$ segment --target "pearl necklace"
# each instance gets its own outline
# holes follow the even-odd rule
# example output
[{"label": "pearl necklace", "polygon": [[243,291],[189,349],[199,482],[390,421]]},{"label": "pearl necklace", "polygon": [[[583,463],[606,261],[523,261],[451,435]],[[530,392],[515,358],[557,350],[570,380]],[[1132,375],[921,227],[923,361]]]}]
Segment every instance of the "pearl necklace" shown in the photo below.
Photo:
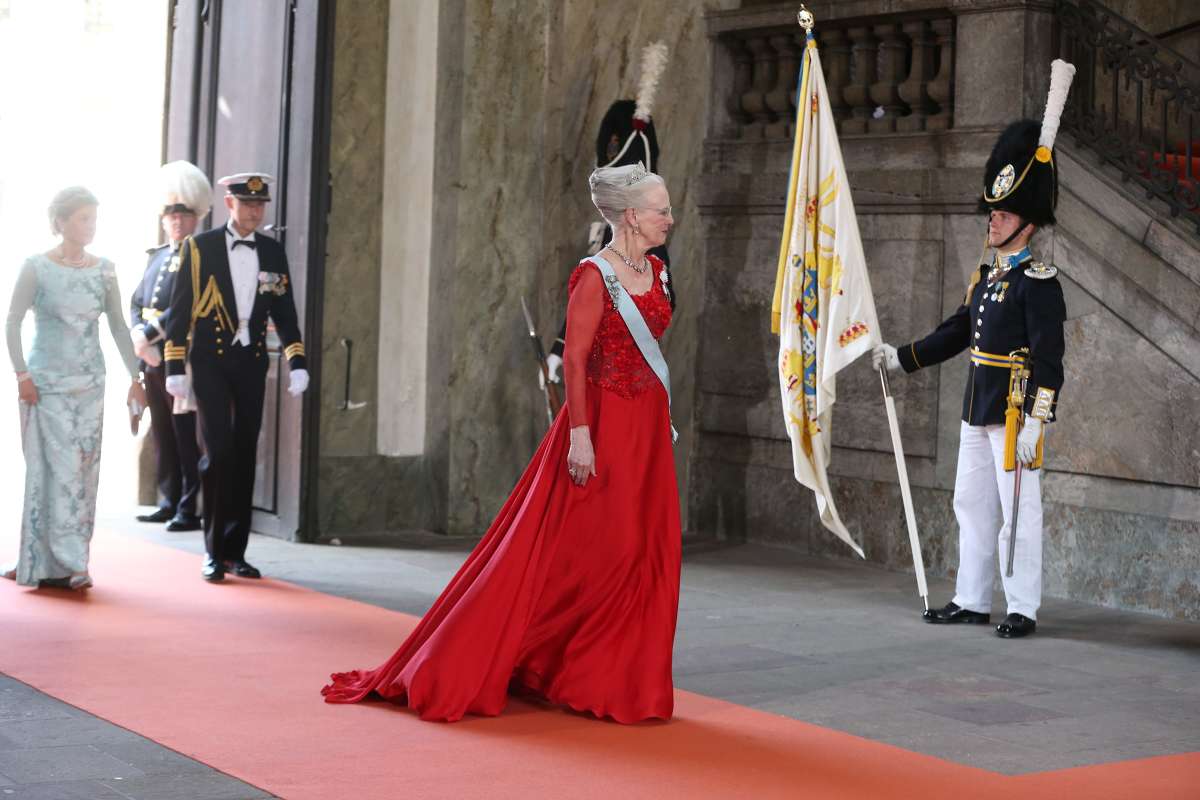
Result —
[{"label": "pearl necklace", "polygon": [[72,261],[66,257],[64,249],[60,245],[58,252],[59,259],[63,265],[74,268],[83,268],[88,262],[88,255],[82,251],[77,259]]},{"label": "pearl necklace", "polygon": [[623,260],[625,264],[639,274],[643,274],[649,269],[649,262],[644,257],[641,264],[636,264],[629,258],[610,244],[606,247]]}]

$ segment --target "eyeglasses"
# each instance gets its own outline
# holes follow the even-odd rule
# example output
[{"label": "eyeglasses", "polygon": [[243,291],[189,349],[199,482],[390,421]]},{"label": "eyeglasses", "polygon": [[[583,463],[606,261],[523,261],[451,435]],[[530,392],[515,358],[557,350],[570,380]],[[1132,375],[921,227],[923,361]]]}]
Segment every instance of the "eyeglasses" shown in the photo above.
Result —
[{"label": "eyeglasses", "polygon": [[643,208],[639,210],[648,210],[656,212],[660,215],[664,217],[672,215],[673,207],[668,205],[667,207],[657,208]]}]

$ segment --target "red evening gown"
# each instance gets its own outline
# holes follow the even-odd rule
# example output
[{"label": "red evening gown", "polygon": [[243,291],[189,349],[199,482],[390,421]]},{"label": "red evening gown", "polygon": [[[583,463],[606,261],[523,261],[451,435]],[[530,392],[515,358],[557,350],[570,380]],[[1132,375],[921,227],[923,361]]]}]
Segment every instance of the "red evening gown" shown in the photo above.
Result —
[{"label": "red evening gown", "polygon": [[[531,691],[554,703],[624,723],[670,718],[673,709],[672,652],[678,605],[681,535],[667,395],[610,301],[597,267],[585,261],[571,274],[565,359],[568,400],[487,533],[407,639],[385,663],[376,669],[335,674],[322,692],[327,703],[357,702],[373,694],[412,707],[423,720],[455,721],[467,714],[496,715],[504,709],[510,688]],[[570,427],[589,425],[598,473],[581,488],[566,473]],[[669,300],[656,277],[651,290],[634,298],[655,338],[661,337],[671,319]],[[651,257],[655,276],[664,267]]]}]

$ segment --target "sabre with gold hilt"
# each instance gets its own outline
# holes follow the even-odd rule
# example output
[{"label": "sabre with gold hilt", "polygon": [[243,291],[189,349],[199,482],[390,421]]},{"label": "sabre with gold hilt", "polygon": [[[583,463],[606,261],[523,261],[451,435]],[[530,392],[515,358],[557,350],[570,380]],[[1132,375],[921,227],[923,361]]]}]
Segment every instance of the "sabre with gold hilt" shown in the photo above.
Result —
[{"label": "sabre with gold hilt", "polygon": [[[1020,348],[1010,353],[1010,376],[1007,405],[1005,416],[1004,470],[1014,472],[1014,489],[1009,530],[1009,544],[1005,576],[1013,577],[1017,526],[1023,466],[1016,454],[1017,441],[1024,424],[1024,409],[1028,382],[1031,374],[1029,367],[1030,348]],[[1043,459],[1043,436],[1038,439],[1034,460],[1027,466],[1031,469],[1040,469]]]}]

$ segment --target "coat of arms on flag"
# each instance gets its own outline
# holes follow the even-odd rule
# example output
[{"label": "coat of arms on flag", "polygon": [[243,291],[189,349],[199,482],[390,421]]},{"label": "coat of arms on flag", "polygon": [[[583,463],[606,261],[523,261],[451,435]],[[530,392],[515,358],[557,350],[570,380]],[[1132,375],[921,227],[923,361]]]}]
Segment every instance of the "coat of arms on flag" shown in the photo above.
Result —
[{"label": "coat of arms on flag", "polygon": [[[795,480],[814,491],[821,523],[862,556],[864,550],[849,534],[836,509],[827,472],[832,452],[832,423],[838,373],[882,342],[877,316],[856,216],[816,42],[812,33],[813,17],[803,6],[798,19],[807,32],[796,100],[795,135],[771,320],[772,331],[780,336],[778,367],[784,419],[792,450]],[[884,391],[921,596],[928,595],[893,402],[884,375]]]}]

